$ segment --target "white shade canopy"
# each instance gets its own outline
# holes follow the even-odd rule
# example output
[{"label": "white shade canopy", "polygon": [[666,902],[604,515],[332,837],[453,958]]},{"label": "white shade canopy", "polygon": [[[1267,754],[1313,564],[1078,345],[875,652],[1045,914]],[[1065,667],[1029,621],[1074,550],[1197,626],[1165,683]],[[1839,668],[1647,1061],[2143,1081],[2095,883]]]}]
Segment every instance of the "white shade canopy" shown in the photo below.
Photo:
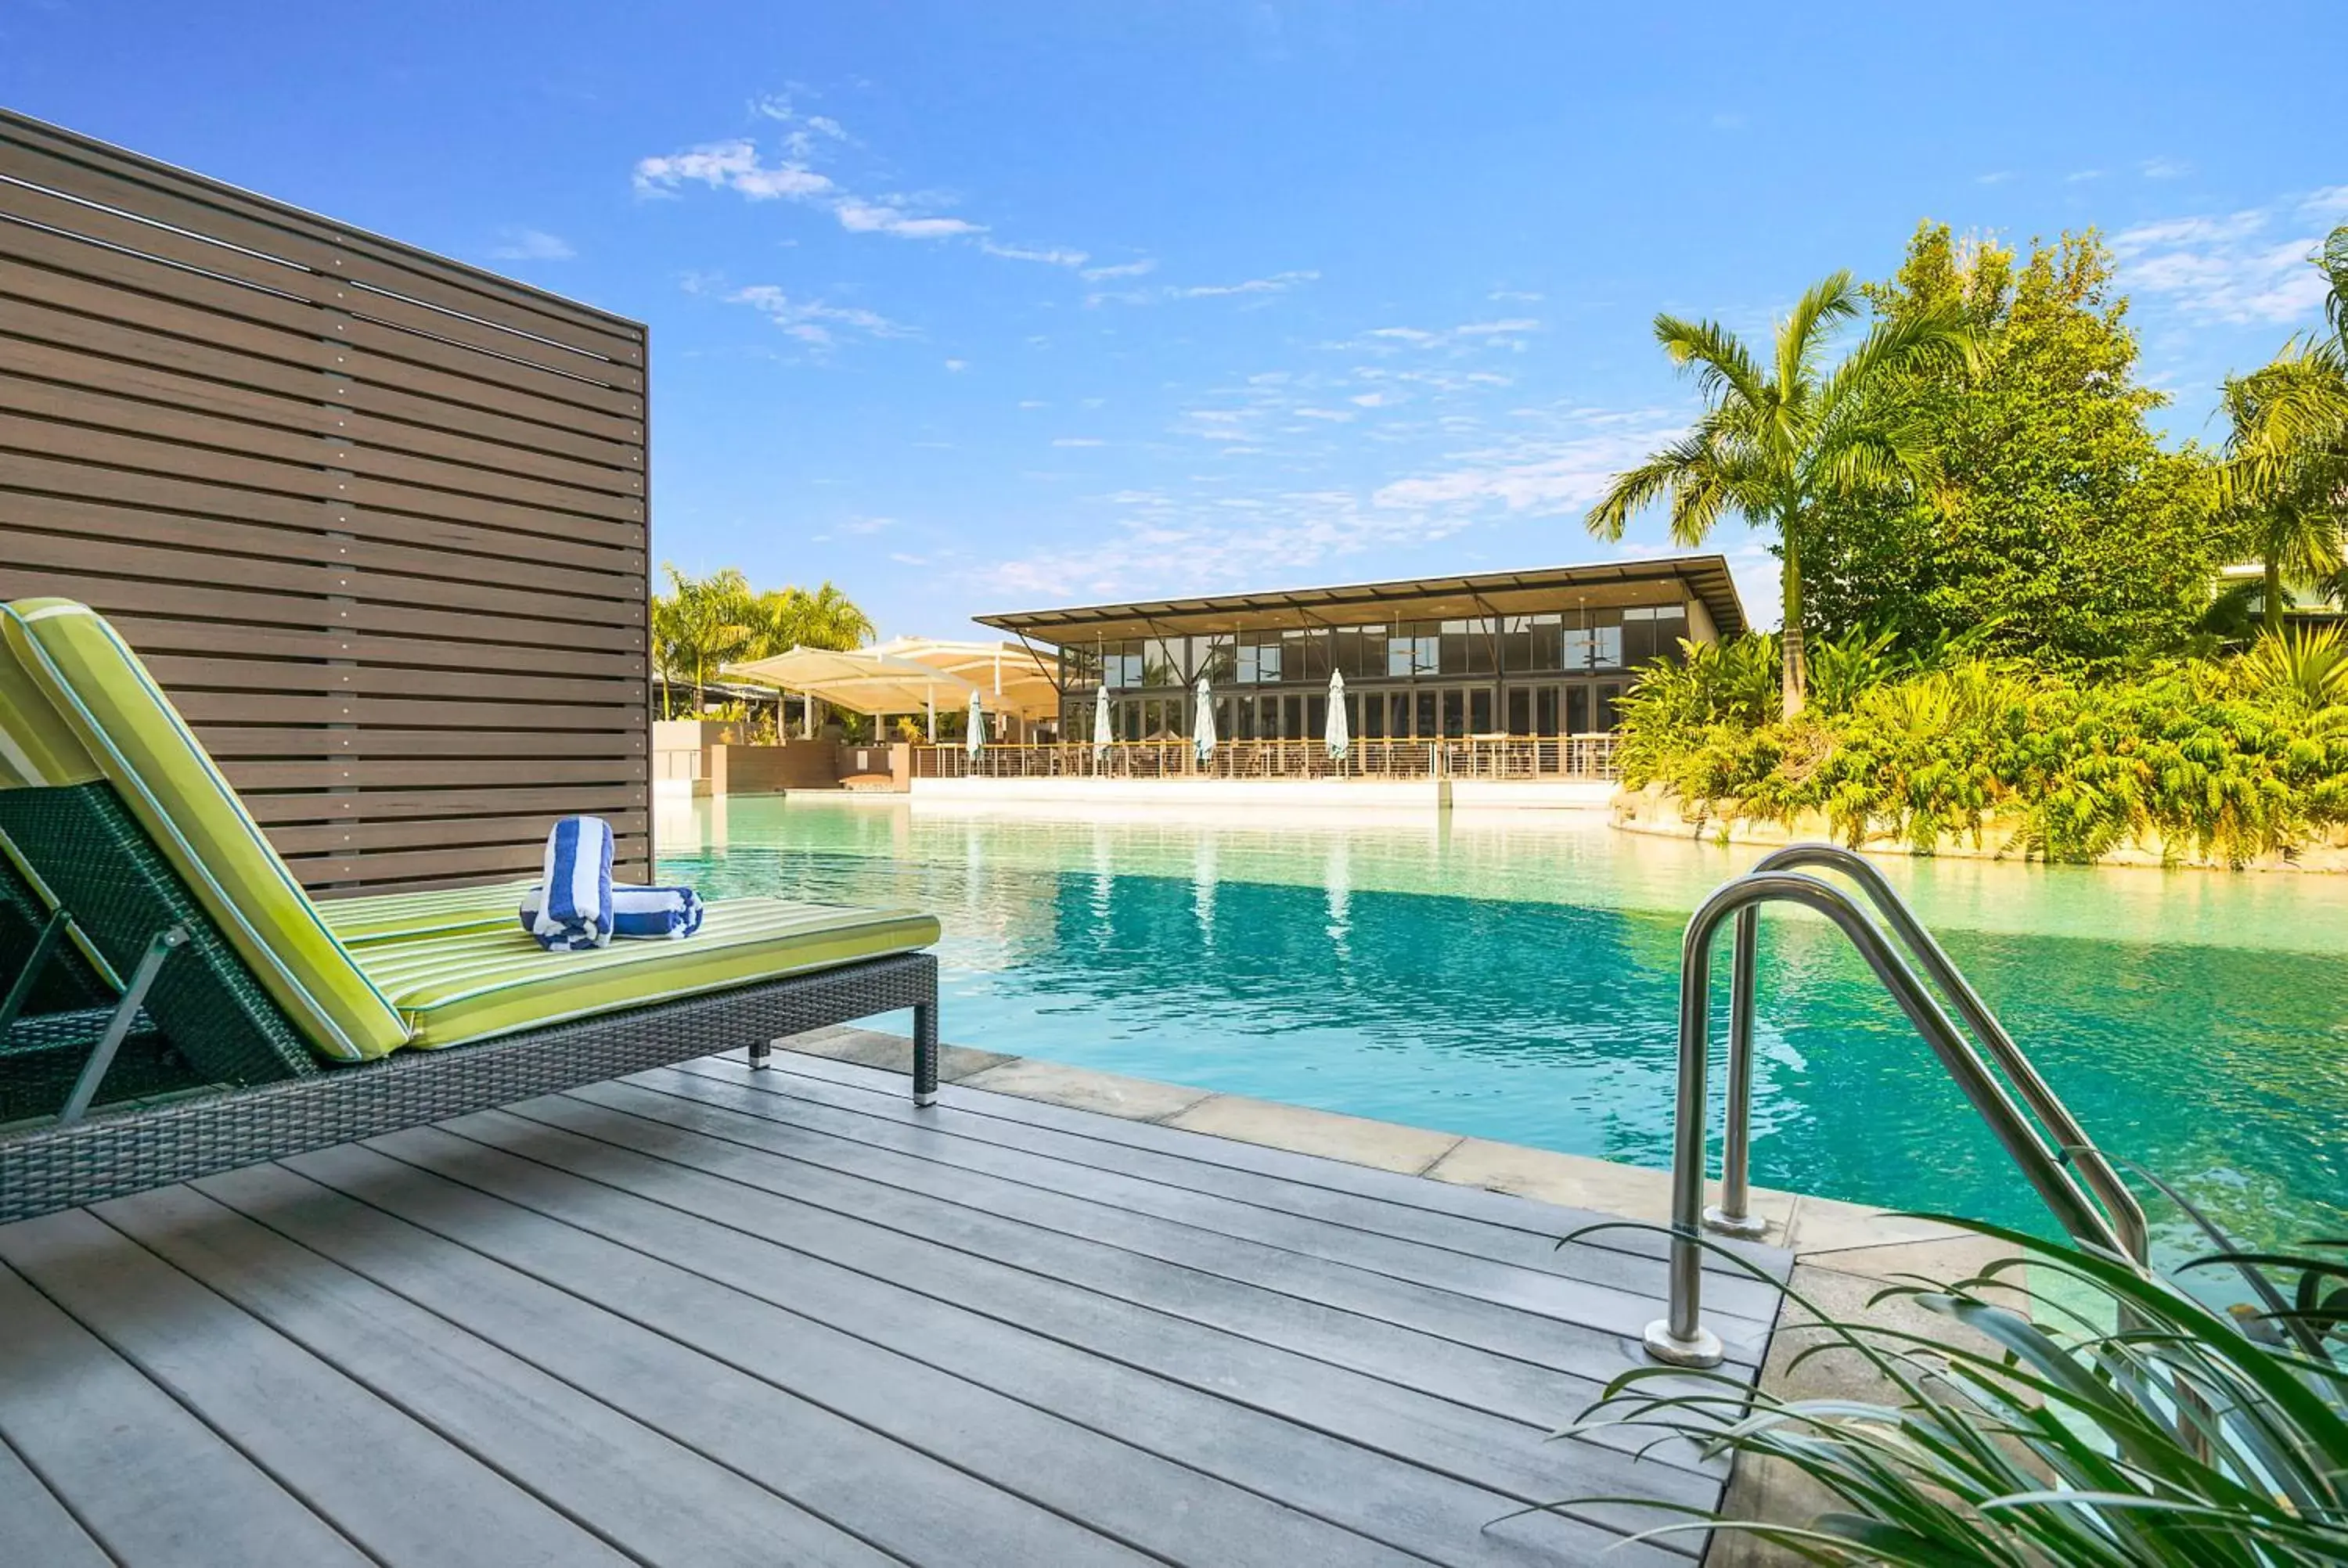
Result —
[{"label": "white shade canopy", "polygon": [[966,733],[966,746],[969,756],[976,757],[980,753],[985,740],[985,719],[982,705],[981,692],[975,687],[970,692]]},{"label": "white shade canopy", "polygon": [[1056,679],[1057,662],[1053,657],[1014,641],[961,641],[910,637],[892,640],[871,651],[878,654],[920,663],[968,682],[987,694],[986,710],[1031,721],[1056,719],[1060,712],[1062,696]]},{"label": "white shade canopy", "polygon": [[1102,686],[1097,690],[1094,728],[1093,756],[1097,764],[1106,762],[1112,735],[1112,713],[1108,688]]},{"label": "white shade canopy", "polygon": [[1218,740],[1210,680],[1202,675],[1197,680],[1195,691],[1195,714],[1193,742],[1197,759],[1201,764],[1210,761],[1218,743]]},{"label": "white shade canopy", "polygon": [[1324,736],[1327,753],[1334,761],[1343,762],[1347,759],[1352,743],[1344,699],[1345,690],[1342,671],[1332,670],[1327,700]]},{"label": "white shade canopy", "polygon": [[760,683],[807,695],[837,707],[870,716],[926,712],[942,697],[952,702],[977,696],[980,687],[959,674],[934,665],[874,649],[841,651],[797,647],[785,653],[722,667],[726,678]]}]

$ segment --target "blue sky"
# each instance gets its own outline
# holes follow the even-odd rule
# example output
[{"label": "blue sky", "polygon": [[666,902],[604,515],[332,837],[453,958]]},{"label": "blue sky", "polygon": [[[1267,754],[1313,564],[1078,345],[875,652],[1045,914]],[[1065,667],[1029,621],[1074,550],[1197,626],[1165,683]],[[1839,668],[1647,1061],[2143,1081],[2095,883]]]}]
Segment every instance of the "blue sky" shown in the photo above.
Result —
[{"label": "blue sky", "polygon": [[[836,579],[893,632],[963,633],[971,612],[1068,602],[1546,564],[1662,548],[1655,518],[1618,547],[1591,541],[1579,518],[1604,478],[1682,425],[1693,404],[1647,336],[1657,309],[1715,316],[1748,333],[1834,267],[1882,275],[1922,217],[2016,239],[2095,223],[2118,246],[2151,381],[2173,392],[2172,436],[2207,437],[2214,383],[2317,319],[2309,242],[2348,214],[2348,142],[2315,72],[2348,46],[2348,6],[2281,2],[2226,13],[2204,5],[1785,8],[1473,4],[840,4],[205,5],[14,0],[0,8],[0,103],[649,322],[653,330],[655,554],[692,569],[737,563],[762,583]],[[1740,528],[1719,534],[1760,620],[1775,620],[1772,564]]]}]

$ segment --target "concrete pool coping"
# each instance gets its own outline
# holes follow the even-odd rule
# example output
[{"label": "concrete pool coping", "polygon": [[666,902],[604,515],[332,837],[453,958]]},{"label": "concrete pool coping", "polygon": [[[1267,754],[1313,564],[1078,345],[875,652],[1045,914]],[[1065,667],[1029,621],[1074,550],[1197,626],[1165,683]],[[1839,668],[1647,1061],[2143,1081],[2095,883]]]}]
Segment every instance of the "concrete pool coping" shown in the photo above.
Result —
[{"label": "concrete pool coping", "polygon": [[[1556,1204],[1661,1225],[1668,1218],[1671,1180],[1663,1171],[1092,1070],[1014,1054],[945,1044],[940,1053],[942,1081]],[[1969,1339],[1966,1331],[1905,1301],[1876,1302],[1887,1284],[1968,1279],[2007,1251],[1988,1238],[1879,1208],[1817,1195],[1755,1187],[1753,1206],[1770,1226],[1763,1240],[1795,1254],[1787,1289],[1838,1320],[1871,1322],[1939,1338]],[[1761,1391],[1783,1399],[1900,1403],[1897,1391],[1848,1350],[1802,1354],[1819,1343],[1801,1306],[1783,1301],[1759,1376]],[[1737,1461],[1719,1517],[1799,1524],[1844,1503],[1782,1460]],[[911,1038],[852,1026],[833,1026],[774,1041],[777,1048],[911,1074]],[[1776,1568],[1800,1560],[1741,1531],[1715,1532],[1700,1568]]]}]

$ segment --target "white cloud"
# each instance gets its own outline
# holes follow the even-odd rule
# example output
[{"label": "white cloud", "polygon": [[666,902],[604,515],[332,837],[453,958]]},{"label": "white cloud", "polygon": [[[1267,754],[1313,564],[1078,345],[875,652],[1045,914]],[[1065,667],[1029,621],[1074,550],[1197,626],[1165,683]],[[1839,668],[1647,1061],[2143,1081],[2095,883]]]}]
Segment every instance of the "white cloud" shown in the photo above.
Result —
[{"label": "white cloud", "polygon": [[1197,298],[1265,294],[1284,292],[1300,283],[1317,281],[1320,274],[1314,270],[1283,272],[1231,284],[1192,285],[1170,290],[1171,296],[1180,298]]},{"label": "white cloud", "polygon": [[1383,327],[1370,330],[1366,335],[1372,338],[1415,343],[1429,343],[1438,341],[1442,334],[1427,330],[1405,327]]},{"label": "white cloud", "polygon": [[1355,405],[1367,408],[1375,408],[1392,405],[1401,400],[1381,390],[1354,396],[1349,399]]},{"label": "white cloud", "polygon": [[2139,166],[2140,172],[2146,179],[2163,179],[2181,178],[2192,173],[2192,165],[2182,161],[2165,158],[2154,158],[2143,161]]},{"label": "white cloud", "polygon": [[982,240],[979,248],[986,254],[1007,259],[1032,261],[1070,268],[1080,268],[1089,257],[1082,251],[1061,248],[1034,248],[998,244],[993,241]]},{"label": "white cloud", "polygon": [[849,197],[839,201],[833,209],[842,227],[851,232],[878,232],[907,239],[941,239],[983,232],[983,227],[960,219],[921,216],[911,213],[891,201],[873,202]]},{"label": "white cloud", "polygon": [[1519,333],[1541,330],[1541,322],[1529,318],[1514,318],[1503,320],[1468,323],[1452,329],[1455,336],[1473,336]]},{"label": "white cloud", "polygon": [[1496,302],[1538,302],[1543,301],[1544,295],[1537,292],[1511,290],[1495,290],[1487,295],[1488,300]]},{"label": "white cloud", "polygon": [[1978,175],[1974,179],[1974,183],[1986,186],[1992,186],[2009,182],[2019,177],[2014,170],[1997,170]]},{"label": "white cloud", "polygon": [[2105,177],[2106,171],[2099,169],[2089,169],[2072,172],[2065,177],[2066,183],[2078,183],[2099,179]]},{"label": "white cloud", "polygon": [[2311,228],[2293,234],[2277,221],[2290,210],[2302,221],[2315,218],[2333,193],[2327,190],[2299,200],[2219,216],[2184,217],[2140,225],[2111,236],[2123,283],[2133,292],[2164,298],[2186,314],[2236,323],[2290,323],[2306,321],[2320,305],[2327,288],[2323,275],[2308,263],[2321,239]]},{"label": "white cloud", "polygon": [[[1007,600],[1097,598],[1269,587],[1284,580],[1327,580],[1334,562],[1370,551],[1420,548],[1476,528],[1512,528],[1545,553],[1553,553],[1556,524],[1526,522],[1586,507],[1616,472],[1677,433],[1679,415],[1658,409],[1624,413],[1575,409],[1547,413],[1548,425],[1540,435],[1457,455],[1445,466],[1399,475],[1365,491],[1326,483],[1271,485],[1237,494],[1175,496],[1152,491],[1117,494],[1122,507],[1105,539],[1004,560],[977,572],[977,585]],[[1253,410],[1191,410],[1187,417],[1222,429],[1198,433],[1232,436]],[[1280,456],[1243,438],[1216,448],[1223,457]],[[1631,544],[1622,553],[1658,553],[1663,546]]]},{"label": "white cloud", "polygon": [[[795,299],[777,285],[751,285],[723,295],[727,302],[747,305],[763,313],[789,336],[820,348],[834,343],[838,331],[851,330],[878,338],[918,336],[912,329],[867,309],[829,305],[822,302]],[[687,288],[702,292],[689,279]]]},{"label": "white cloud", "polygon": [[2322,220],[2348,217],[2348,183],[2321,189],[2310,194],[2300,202],[2298,210],[2302,217]]},{"label": "white cloud", "polygon": [[968,362],[961,358],[948,358],[943,361],[943,368],[951,373],[961,373],[968,368]]},{"label": "white cloud", "polygon": [[730,189],[755,201],[773,199],[810,200],[833,190],[832,180],[798,162],[765,165],[751,140],[738,139],[702,145],[681,153],[639,159],[633,170],[633,185],[639,195],[674,195],[679,187],[695,181],[713,189]]},{"label": "white cloud", "polygon": [[1090,437],[1059,437],[1053,440],[1051,444],[1054,447],[1067,448],[1080,448],[1099,447],[1107,445],[1103,439]]},{"label": "white cloud", "polygon": [[503,261],[560,261],[572,259],[575,253],[571,246],[560,237],[545,231],[528,228],[510,228],[502,231],[505,238],[489,252],[493,259]]},{"label": "white cloud", "polygon": [[1016,406],[1022,409],[1040,409],[1049,406],[1048,403],[1044,400],[1033,399],[1025,399],[1019,402]]},{"label": "white cloud", "polygon": [[1350,423],[1357,416],[1350,411],[1308,406],[1300,406],[1292,411],[1294,416],[1333,423]]},{"label": "white cloud", "polygon": [[1460,454],[1456,466],[1391,482],[1373,494],[1374,506],[1473,514],[1491,509],[1543,516],[1581,511],[1597,500],[1613,477],[1679,434],[1678,423],[1659,410],[1627,415],[1592,415],[1579,410],[1565,418],[1562,430],[1519,438],[1485,449]]},{"label": "white cloud", "polygon": [[1088,268],[1080,274],[1086,281],[1092,282],[1142,276],[1154,271],[1159,263],[1153,259],[1145,258],[1134,261]]}]

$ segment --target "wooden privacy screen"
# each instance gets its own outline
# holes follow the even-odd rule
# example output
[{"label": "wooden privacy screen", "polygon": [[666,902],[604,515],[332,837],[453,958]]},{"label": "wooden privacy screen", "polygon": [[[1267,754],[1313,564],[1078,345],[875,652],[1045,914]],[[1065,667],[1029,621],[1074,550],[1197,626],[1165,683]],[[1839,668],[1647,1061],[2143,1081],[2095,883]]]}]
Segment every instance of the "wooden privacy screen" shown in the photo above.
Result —
[{"label": "wooden privacy screen", "polygon": [[632,323],[0,110],[0,598],[67,594],[107,612],[144,656],[300,876],[324,890],[472,882],[534,869],[551,817],[587,811],[613,822],[626,874],[649,873],[645,329]]}]

